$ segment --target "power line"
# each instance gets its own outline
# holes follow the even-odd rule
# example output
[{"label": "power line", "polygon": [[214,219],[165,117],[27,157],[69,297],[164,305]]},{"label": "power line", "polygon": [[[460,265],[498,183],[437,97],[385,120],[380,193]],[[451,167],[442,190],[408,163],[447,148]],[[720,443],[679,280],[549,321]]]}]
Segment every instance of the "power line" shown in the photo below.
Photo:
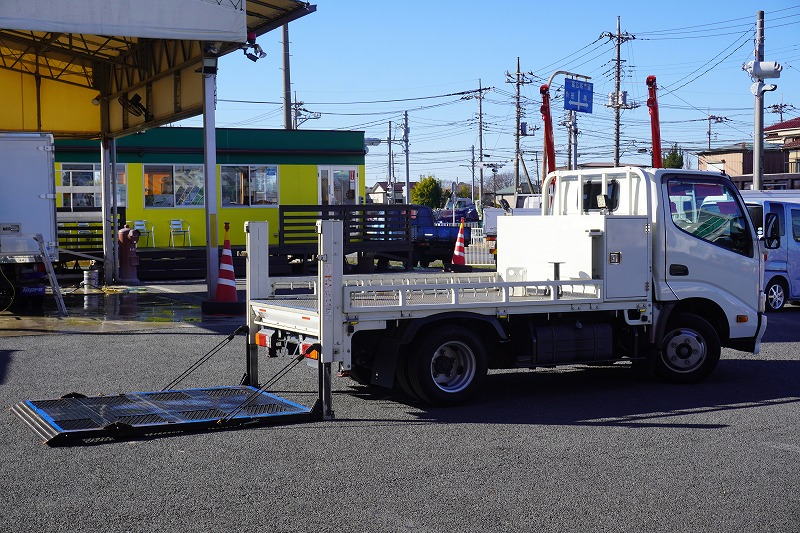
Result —
[{"label": "power line", "polygon": [[[333,102],[304,102],[309,105],[349,105],[364,104],[391,103],[413,101],[433,99],[446,97],[471,95],[478,91],[477,89],[469,90],[437,95],[397,99],[361,101]],[[284,105],[280,102],[265,101],[253,100],[224,99],[217,99],[218,102],[257,104],[273,104]]]}]

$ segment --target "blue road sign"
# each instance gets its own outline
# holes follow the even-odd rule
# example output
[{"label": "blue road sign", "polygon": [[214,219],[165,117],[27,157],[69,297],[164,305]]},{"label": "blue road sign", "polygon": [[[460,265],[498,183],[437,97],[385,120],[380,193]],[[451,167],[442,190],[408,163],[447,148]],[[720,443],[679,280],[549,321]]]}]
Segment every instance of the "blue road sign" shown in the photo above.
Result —
[{"label": "blue road sign", "polygon": [[593,84],[590,82],[567,78],[565,80],[564,109],[588,113],[592,113],[593,91]]}]

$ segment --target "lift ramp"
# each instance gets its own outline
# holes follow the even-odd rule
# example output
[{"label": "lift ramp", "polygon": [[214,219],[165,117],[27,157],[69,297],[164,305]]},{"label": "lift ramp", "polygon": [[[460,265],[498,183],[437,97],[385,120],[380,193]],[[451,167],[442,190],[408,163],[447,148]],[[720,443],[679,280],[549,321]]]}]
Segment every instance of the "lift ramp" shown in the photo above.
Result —
[{"label": "lift ramp", "polygon": [[313,409],[247,385],[129,393],[112,396],[86,397],[75,393],[58,399],[28,400],[17,404],[11,409],[50,446],[73,445],[98,439],[133,439],[161,433],[196,432],[256,425],[273,425],[304,422],[314,419]]}]

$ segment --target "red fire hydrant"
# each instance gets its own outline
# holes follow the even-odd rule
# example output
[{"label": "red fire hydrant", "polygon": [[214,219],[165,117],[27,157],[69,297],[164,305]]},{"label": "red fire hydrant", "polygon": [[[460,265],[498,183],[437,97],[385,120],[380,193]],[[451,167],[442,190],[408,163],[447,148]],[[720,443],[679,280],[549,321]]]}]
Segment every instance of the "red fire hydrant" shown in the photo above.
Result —
[{"label": "red fire hydrant", "polygon": [[132,229],[126,224],[118,233],[119,267],[119,282],[130,285],[136,285],[140,284],[138,277],[138,270],[139,260],[136,249],[140,233],[137,229]]}]

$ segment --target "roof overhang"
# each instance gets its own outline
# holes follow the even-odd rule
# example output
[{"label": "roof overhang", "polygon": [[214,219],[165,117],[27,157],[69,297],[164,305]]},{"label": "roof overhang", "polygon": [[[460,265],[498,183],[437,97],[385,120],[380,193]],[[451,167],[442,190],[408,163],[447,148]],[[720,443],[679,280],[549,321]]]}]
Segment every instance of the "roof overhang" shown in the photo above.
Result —
[{"label": "roof overhang", "polygon": [[48,0],[6,0],[0,4],[0,86],[4,86],[4,104],[0,109],[0,131],[50,131],[59,137],[96,137],[102,135],[119,136],[201,114],[203,101],[201,65],[204,56],[220,56],[240,49],[249,32],[260,35],[316,11],[316,6],[293,0],[173,0],[160,0],[74,0],[66,3]]}]

